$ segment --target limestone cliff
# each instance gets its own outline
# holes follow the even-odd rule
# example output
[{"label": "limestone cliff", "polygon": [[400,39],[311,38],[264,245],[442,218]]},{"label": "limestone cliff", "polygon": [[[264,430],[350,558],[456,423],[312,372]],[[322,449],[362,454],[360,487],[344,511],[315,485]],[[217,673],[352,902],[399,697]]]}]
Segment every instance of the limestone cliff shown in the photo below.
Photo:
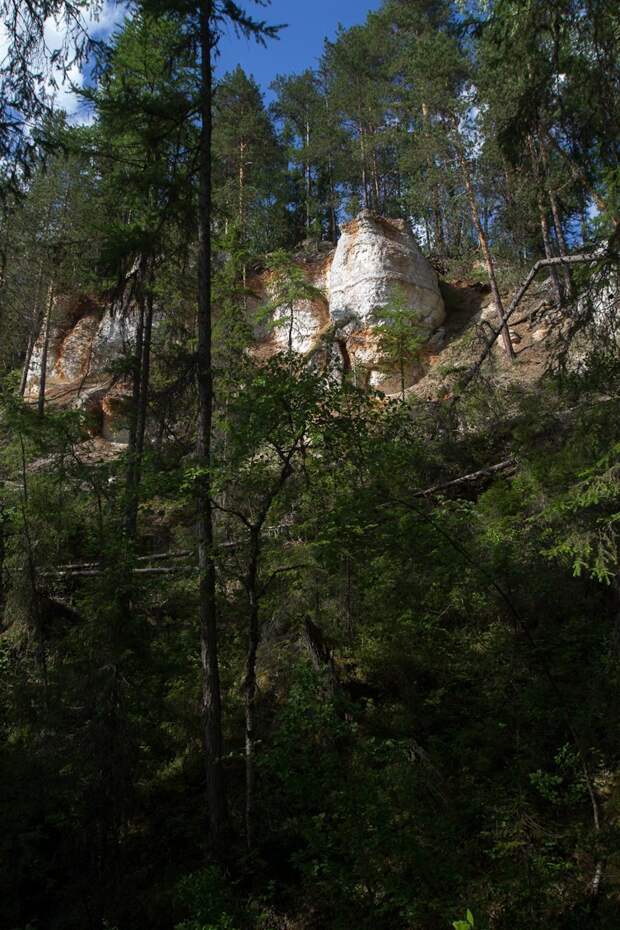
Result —
[{"label": "limestone cliff", "polygon": [[[445,320],[445,309],[434,270],[422,255],[404,220],[389,220],[366,211],[344,226],[336,249],[321,244],[313,256],[303,255],[295,259],[309,282],[317,289],[315,296],[294,303],[290,326],[257,326],[255,354],[262,358],[286,349],[290,338],[293,349],[302,354],[320,353],[334,371],[351,372],[358,384],[375,387],[388,394],[399,390],[399,380],[392,364],[381,354],[375,329],[377,311],[389,304],[397,290],[417,318],[423,337],[431,337]],[[56,302],[50,327],[46,371],[46,399],[53,404],[85,408],[94,414],[95,428],[107,439],[123,440],[123,423],[119,411],[128,393],[128,384],[111,371],[112,363],[131,349],[136,327],[135,311],[122,315],[87,296]],[[25,399],[35,402],[40,387],[45,324],[30,360]],[[249,302],[250,314],[270,299],[273,276],[268,270],[248,281],[254,296]],[[407,373],[408,387],[421,376],[421,368],[411,365]],[[272,313],[276,325],[289,311],[276,307]]]},{"label": "limestone cliff", "polygon": [[[327,254],[318,253],[313,260],[305,256],[298,258],[307,278],[323,295],[313,300],[301,300],[295,304],[292,325],[292,348],[303,354],[319,349],[331,357],[332,367],[351,371],[358,384],[379,389],[388,394],[399,390],[399,378],[394,371],[394,363],[385,358],[380,349],[375,328],[377,311],[390,304],[397,292],[416,316],[423,337],[431,338],[445,320],[445,309],[435,272],[423,256],[405,221],[387,219],[365,211],[344,226],[337,247]],[[287,327],[282,325],[263,335],[258,350],[259,354],[273,353],[287,349],[289,334]],[[250,282],[255,295],[250,308],[256,308],[271,297],[271,273],[267,272]],[[407,386],[414,384],[422,370],[413,363],[407,372]]]}]

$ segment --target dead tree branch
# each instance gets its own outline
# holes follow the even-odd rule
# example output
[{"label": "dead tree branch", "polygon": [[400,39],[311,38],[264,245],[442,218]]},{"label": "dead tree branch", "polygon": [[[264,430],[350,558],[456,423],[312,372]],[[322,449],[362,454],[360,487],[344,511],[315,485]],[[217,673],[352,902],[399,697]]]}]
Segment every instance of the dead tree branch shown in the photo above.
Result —
[{"label": "dead tree branch", "polygon": [[481,478],[490,476],[516,468],[517,462],[513,457],[496,464],[445,482],[440,483],[423,490],[417,492],[412,496],[415,498],[430,496],[440,491],[466,483],[475,481]]},{"label": "dead tree branch", "polygon": [[470,368],[461,384],[460,392],[454,396],[454,401],[458,400],[472,381],[480,371],[484,362],[489,355],[495,343],[510,320],[540,269],[546,267],[559,265],[597,262],[604,258],[603,253],[585,253],[569,256],[557,257],[549,259],[541,259],[535,263],[513,298],[510,304],[504,313],[501,327],[495,331],[491,325],[492,335],[475,365]]}]

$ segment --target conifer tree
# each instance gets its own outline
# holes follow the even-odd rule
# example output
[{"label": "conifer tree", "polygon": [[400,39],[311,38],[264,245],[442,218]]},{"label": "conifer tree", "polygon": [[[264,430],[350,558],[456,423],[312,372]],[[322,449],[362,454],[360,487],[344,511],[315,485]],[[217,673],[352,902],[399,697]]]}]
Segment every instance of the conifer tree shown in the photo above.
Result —
[{"label": "conifer tree", "polygon": [[181,4],[181,14],[185,14],[199,56],[200,66],[199,76],[200,156],[198,179],[198,227],[199,233],[198,264],[197,363],[198,412],[196,449],[200,475],[198,481],[198,533],[201,648],[203,676],[203,701],[204,743],[210,839],[215,847],[220,844],[226,824],[226,807],[222,765],[222,712],[218,649],[218,636],[211,472],[212,464],[213,389],[211,288],[212,284],[211,230],[212,214],[212,143],[213,57],[222,28],[228,24],[261,42],[275,35],[274,28],[254,19],[232,0],[207,0],[198,6]]},{"label": "conifer tree", "polygon": [[257,84],[239,67],[219,80],[214,91],[213,153],[214,157],[214,206],[217,225],[227,232],[232,224],[237,227],[241,248],[245,247],[249,255],[264,252],[270,246],[269,235],[277,235],[277,220],[273,201],[282,200],[278,196],[285,167],[284,154],[279,144]]},{"label": "conifer tree", "polygon": [[[306,235],[321,234],[326,226],[329,230],[329,236],[333,242],[336,224],[335,214],[335,175],[336,153],[339,131],[330,115],[330,101],[323,92],[319,77],[313,72],[309,70],[291,77],[279,76],[271,86],[277,96],[272,108],[277,119],[281,122],[284,139],[288,145],[292,163],[299,174]],[[322,216],[326,200],[329,204],[329,215],[327,224]]]}]

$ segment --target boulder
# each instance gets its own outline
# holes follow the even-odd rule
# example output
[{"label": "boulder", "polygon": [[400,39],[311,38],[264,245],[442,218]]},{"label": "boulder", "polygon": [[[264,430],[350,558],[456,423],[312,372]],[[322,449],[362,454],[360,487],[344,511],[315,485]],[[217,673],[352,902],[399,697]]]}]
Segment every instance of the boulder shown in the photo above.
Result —
[{"label": "boulder", "polygon": [[342,234],[335,251],[329,277],[329,301],[331,318],[336,321],[351,316],[363,326],[372,325],[376,311],[388,305],[397,293],[404,296],[412,311],[416,313],[420,323],[432,331],[441,325],[445,318],[445,309],[434,270],[421,253],[404,220],[388,220],[366,210],[342,228]]}]

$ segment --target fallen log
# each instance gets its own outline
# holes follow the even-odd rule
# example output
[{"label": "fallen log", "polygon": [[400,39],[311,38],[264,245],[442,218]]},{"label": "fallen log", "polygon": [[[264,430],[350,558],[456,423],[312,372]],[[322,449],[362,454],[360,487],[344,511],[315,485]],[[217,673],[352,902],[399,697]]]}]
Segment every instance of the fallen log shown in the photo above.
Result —
[{"label": "fallen log", "polygon": [[472,482],[484,477],[487,477],[516,468],[517,462],[513,457],[496,464],[445,482],[440,483],[420,491],[413,494],[413,498],[429,496],[439,492],[465,483]]}]

